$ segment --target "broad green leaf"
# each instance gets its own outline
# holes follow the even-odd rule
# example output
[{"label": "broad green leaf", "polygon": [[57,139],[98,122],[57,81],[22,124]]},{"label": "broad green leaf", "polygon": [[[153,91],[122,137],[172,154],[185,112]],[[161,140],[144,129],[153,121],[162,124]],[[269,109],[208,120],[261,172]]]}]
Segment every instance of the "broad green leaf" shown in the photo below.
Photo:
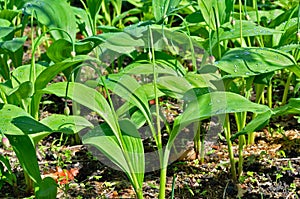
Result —
[{"label": "broad green leaf", "polygon": [[[58,39],[60,40],[56,40],[47,50],[47,55],[51,60],[55,62],[59,62],[71,57],[71,52],[73,51],[73,47],[71,42],[67,40],[63,39]],[[94,47],[95,47],[93,42],[92,41],[89,41],[85,42],[79,42],[75,43],[75,49],[76,55],[82,55],[87,54],[92,51]]]},{"label": "broad green leaf", "polygon": [[273,113],[269,110],[270,111],[267,111],[258,115],[247,124],[240,132],[236,133],[235,134],[231,136],[231,140],[233,140],[237,138],[241,135],[243,135],[254,132],[261,129],[265,126],[266,126]]},{"label": "broad green leaf", "polygon": [[55,199],[57,194],[57,185],[54,179],[50,177],[47,177],[45,178],[35,186],[35,195],[37,199]]},{"label": "broad green leaf", "polygon": [[[244,20],[242,20],[242,27],[243,25],[242,32],[242,36],[245,37],[255,36],[264,35],[268,35],[281,34],[284,32],[277,30],[273,29],[260,26],[259,26],[253,22]],[[241,21],[237,20],[235,26],[232,26],[230,22],[223,24],[219,30],[219,41],[234,39],[240,38],[240,25]],[[211,41],[210,41],[212,46],[216,45],[218,41],[217,37],[217,33],[215,32],[212,37]],[[208,40],[205,44],[205,45],[207,49],[209,45],[209,41]]]},{"label": "broad green leaf", "polygon": [[160,0],[153,0],[152,3],[153,13],[156,20],[156,22],[161,22],[167,16],[174,11],[180,2],[179,0],[168,0],[164,1]]},{"label": "broad green leaf", "polygon": [[[75,16],[71,7],[67,1],[55,0],[50,1],[46,0],[29,0],[24,5],[24,12],[29,15],[33,15],[39,22],[47,26],[49,29],[54,28],[60,28],[64,30],[69,33],[72,39],[74,40],[76,35],[76,23]],[[59,31],[55,30],[50,32],[53,37],[56,40],[61,38],[70,39],[63,31]]]},{"label": "broad green leaf", "polygon": [[129,16],[133,15],[137,15],[143,12],[141,11],[143,10],[136,8],[132,8],[132,9],[122,12],[122,13],[114,18],[113,17],[112,24],[114,26],[116,25],[118,21],[120,21]]},{"label": "broad green leaf", "polygon": [[[144,88],[132,77],[128,75],[119,74],[117,75],[110,75],[108,79],[107,79],[105,83],[108,89],[119,96],[124,99],[128,102],[128,105],[132,104],[136,106],[139,110],[141,110],[148,122],[152,121],[151,120],[151,114],[149,108],[147,96],[145,94]],[[127,107],[131,109],[131,106]]]},{"label": "broad green leaf", "polygon": [[[12,38],[11,40],[7,40],[2,42],[0,42],[0,54],[4,54],[8,55],[11,61],[12,61],[12,65],[16,68],[22,64],[23,54],[23,46],[27,37],[20,37],[18,38]],[[7,62],[8,61],[4,58],[0,58]],[[1,63],[4,65],[7,65],[5,64]]]},{"label": "broad green leaf", "polygon": [[217,62],[215,64],[217,67],[229,74],[228,76],[233,77],[245,77],[267,73],[274,71],[280,70],[284,68],[289,68],[297,73],[297,68],[292,68],[296,63],[293,57],[287,53],[277,50],[269,48],[264,48],[250,47],[248,48],[235,48],[229,51]]},{"label": "broad green leaf", "polygon": [[285,105],[274,109],[273,112],[274,110],[274,116],[278,116],[292,114],[300,115],[300,98],[293,98],[289,99],[289,100],[288,104]]},{"label": "broad green leaf", "polygon": [[129,120],[121,120],[119,121],[121,132],[122,130],[123,135],[122,137],[124,141],[124,145],[126,153],[128,153],[130,162],[131,166],[133,169],[134,175],[136,175],[138,180],[139,186],[140,187],[142,187],[143,183],[145,167],[144,151],[142,139],[141,140],[140,134],[137,130],[134,124]]},{"label": "broad green leaf", "polygon": [[[229,21],[229,19],[232,9],[233,5],[233,1],[231,0],[224,1],[216,0],[207,1],[203,0],[198,0],[198,2],[199,8],[205,21],[208,26],[214,30],[216,30],[217,26],[218,25],[219,26]],[[216,22],[217,20],[219,24],[216,24]]]},{"label": "broad green leaf", "polygon": [[11,90],[7,97],[8,102],[15,105],[20,105],[23,99],[29,98],[32,94],[33,90],[32,83],[29,81],[28,81],[21,83],[19,86]]},{"label": "broad green leaf", "polygon": [[257,12],[260,20],[260,21],[264,21],[262,20],[265,19],[268,21],[272,21],[270,22],[272,23],[274,19],[278,17],[280,15],[284,13],[284,11],[280,9],[274,9],[270,10],[262,10],[248,11],[247,13],[252,21],[258,22],[257,21]]},{"label": "broad green leaf", "polygon": [[21,47],[23,47],[24,44],[27,38],[27,36],[23,36],[25,37],[15,38],[14,39],[2,42],[0,44],[1,49],[5,51],[6,52],[12,53],[16,53]]},{"label": "broad green leaf", "polygon": [[46,125],[54,131],[60,132],[61,131],[65,133],[67,132],[66,129],[70,129],[73,134],[76,133],[77,133],[81,130],[88,127],[88,128],[92,128],[93,126],[93,124],[83,117],[79,116],[71,115],[68,116],[59,114],[53,114],[45,118],[40,121],[41,123]]},{"label": "broad green leaf", "polygon": [[[145,111],[143,110],[138,109],[137,106],[134,105],[134,103],[130,103],[130,101],[126,101],[116,112],[119,117],[122,117],[131,118],[131,120],[137,127],[141,127],[146,121],[145,115]],[[147,83],[149,84],[145,84],[141,85],[141,89],[146,97],[148,101],[151,100],[153,100],[155,97],[154,88],[153,83]],[[160,97],[165,96],[165,94],[159,90],[157,90],[157,94],[159,98]]]},{"label": "broad green leaf", "polygon": [[200,45],[199,41],[195,39],[196,37],[189,36],[186,32],[172,28],[162,28],[162,26],[156,25],[151,25],[150,27],[152,31],[152,33],[154,37],[154,44],[153,46],[149,46],[149,37],[150,32],[147,30],[143,32],[142,33],[145,41],[144,41],[146,49],[147,48],[153,48],[157,51],[169,52],[170,53],[176,57],[182,57],[183,59],[192,60],[192,58],[196,58],[198,56],[202,58],[205,53],[202,46]]},{"label": "broad green leaf", "polygon": [[196,92],[194,98],[193,96],[189,98],[190,102],[187,103],[187,107],[184,111],[182,115],[178,116],[175,120],[165,151],[164,164],[166,165],[173,144],[180,131],[186,126],[191,123],[197,121],[206,119],[212,116],[220,115],[228,113],[252,112],[258,114],[268,112],[270,112],[270,110],[267,106],[258,104],[252,102],[240,95],[234,93],[228,92],[213,92],[205,94],[200,92],[198,97]]},{"label": "broad green leaf", "polygon": [[106,48],[115,52],[123,54],[129,54],[133,51],[138,47],[145,46],[144,43],[145,42],[141,39],[132,37],[132,36],[127,33],[123,32],[113,32],[115,33],[110,33],[102,34],[105,39],[105,43],[102,44],[101,47]]},{"label": "broad green leaf", "polygon": [[185,105],[196,99],[196,96],[200,97],[200,96],[211,92],[208,87],[202,87],[200,88],[193,88],[185,92],[182,98],[184,100],[185,104]]},{"label": "broad green leaf", "polygon": [[184,111],[181,122],[183,123],[191,121],[202,120],[210,117],[215,115],[219,115],[229,113],[247,112],[260,113],[268,111],[269,109],[267,106],[254,103],[242,96],[234,93],[228,92],[211,92],[197,97],[195,92],[195,99],[188,103],[187,107]]},{"label": "broad green leaf", "polygon": [[1,19],[5,19],[9,21],[11,21],[18,15],[22,13],[18,10],[3,9],[5,10],[1,10],[0,13],[0,17]]},{"label": "broad green leaf", "polygon": [[[0,38],[3,38],[8,35],[12,33],[14,30],[14,28],[12,27],[0,27],[0,36],[1,34]],[[3,39],[0,40],[1,41]]]},{"label": "broad green leaf", "polygon": [[277,49],[282,51],[285,52],[289,52],[296,49],[300,49],[300,44],[290,44],[282,46],[281,46]]},{"label": "broad green leaf", "polygon": [[167,95],[173,98],[180,99],[182,98],[184,93],[188,90],[192,88],[194,88],[193,87],[190,82],[188,82],[185,78],[181,77],[173,76],[165,76],[158,78],[157,83],[158,89]]},{"label": "broad green leaf", "polygon": [[104,33],[115,32],[122,32],[122,30],[116,27],[112,26],[104,25],[99,25],[101,26],[96,27]]},{"label": "broad green leaf", "polygon": [[213,74],[203,74],[185,73],[187,74],[183,77],[173,76],[165,76],[159,77],[157,81],[158,85],[158,88],[167,95],[174,98],[178,99],[182,99],[182,98],[187,91],[193,88],[205,88],[209,87],[212,90],[216,90],[216,86],[211,82],[214,80],[218,80],[217,76]]},{"label": "broad green leaf", "polygon": [[199,87],[197,88],[204,87],[210,87],[212,89],[216,89],[216,87],[212,82],[220,79],[220,77],[216,74],[211,73],[199,74],[192,73],[188,73],[183,77],[194,87]]},{"label": "broad green leaf", "polygon": [[[154,87],[154,83],[152,82],[150,83],[149,83],[141,85],[141,87],[143,87],[144,94],[146,95],[148,101],[149,100],[153,99],[155,98]],[[160,97],[164,96],[165,94],[159,90],[157,90],[157,96]]]},{"label": "broad green leaf", "polygon": [[[94,146],[104,154],[115,164],[124,171],[135,188],[142,187],[142,185],[144,174],[144,151],[142,141],[140,137],[139,133],[134,125],[128,120],[121,120],[119,123],[122,134],[122,139],[124,143],[119,143],[115,135],[107,124],[103,124],[96,127],[83,136],[83,143]],[[138,185],[137,186],[134,180],[135,177],[138,181]]]},{"label": "broad green leaf", "polygon": [[31,96],[33,89],[32,83],[29,81],[25,81],[27,82],[24,82],[20,84],[18,89],[16,93],[15,91],[15,93],[19,99],[25,99]]},{"label": "broad green leaf", "polygon": [[30,136],[36,144],[42,139],[46,136],[54,132],[61,132],[67,134],[72,134],[77,133],[84,128],[88,127],[91,128],[94,126],[84,118],[79,116],[68,116],[64,115],[54,114],[50,116],[40,121],[41,122],[37,121],[31,117],[25,116],[21,116],[13,118],[11,122],[13,124],[21,130],[22,130],[22,132],[26,134],[30,134]]},{"label": "broad green leaf", "polygon": [[101,48],[101,52],[105,52],[107,49],[111,51],[110,53],[130,54],[132,52],[138,47],[144,46],[144,42],[142,39],[134,37],[129,34],[125,32],[110,32],[108,33],[104,33],[96,36],[92,36],[84,39],[82,42],[90,41],[94,42],[94,46],[98,46]]},{"label": "broad green leaf", "polygon": [[98,0],[88,0],[86,1],[88,10],[91,17],[92,21],[96,21],[100,10],[101,9],[101,5],[102,1]]},{"label": "broad green leaf", "polygon": [[189,23],[199,23],[204,21],[204,18],[200,11],[195,11],[197,12],[194,12],[186,17],[186,21]]},{"label": "broad green leaf", "polygon": [[[12,76],[13,76],[12,80],[12,84],[13,88],[19,86],[20,84],[21,83],[29,81],[30,77],[30,70],[31,66],[29,63],[28,65],[24,65],[20,66],[12,71]],[[46,67],[39,64],[35,64],[36,72],[37,77]]]},{"label": "broad green leaf", "polygon": [[29,114],[22,109],[16,106],[9,104],[0,104],[0,113],[1,117],[0,124],[0,131],[2,132],[6,135],[24,135],[24,131],[23,133],[21,130],[11,123],[13,119],[17,117],[24,116],[30,117]]},{"label": "broad green leaf", "polygon": [[52,129],[51,129],[47,126],[39,122],[31,117],[27,116],[20,116],[12,119],[11,123],[13,124],[21,130],[22,130],[23,133],[28,134],[32,134],[45,131],[48,132],[52,132]]},{"label": "broad green leaf", "polygon": [[[156,71],[157,69],[157,73],[163,73],[177,75],[183,75],[186,73],[184,68],[180,62],[175,58],[174,57],[163,52],[160,52],[156,51],[155,54],[155,61],[157,66]],[[127,66],[126,67],[122,72],[130,74],[152,74],[153,72],[153,64],[149,62],[148,54],[144,53],[143,53],[134,60],[136,61],[132,63]]]},{"label": "broad green leaf", "polygon": [[271,73],[266,73],[259,75],[255,76],[253,82],[257,84],[271,85],[270,84],[270,83],[274,75],[274,72],[269,72]]},{"label": "broad green leaf", "polygon": [[49,66],[38,75],[36,80],[35,83],[35,87],[34,85],[35,90],[39,90],[44,88],[58,73],[71,67],[76,66],[81,63],[85,61],[92,60],[96,60],[86,55],[80,55],[73,58],[70,58],[61,62],[57,63],[53,65]]},{"label": "broad green leaf", "polygon": [[138,108],[137,110],[133,112],[130,118],[130,120],[136,125],[136,129],[137,127],[138,129],[142,127],[146,122],[145,116],[143,114]]},{"label": "broad green leaf", "polygon": [[[11,22],[8,20],[0,18],[0,29],[4,28],[8,28],[6,27],[12,28],[10,29],[14,30],[14,27],[9,27],[12,26],[11,25]],[[5,37],[7,35],[2,36],[1,34],[1,37]]]},{"label": "broad green leaf", "polygon": [[295,23],[292,27],[288,28],[282,36],[281,35],[280,41],[278,45],[278,46],[282,46],[292,44],[297,44],[298,42],[297,36],[297,32],[299,32],[298,28],[298,24]]},{"label": "broad green leaf", "polygon": [[268,27],[271,28],[276,28],[274,27],[278,26],[286,21],[287,21],[292,17],[298,17],[298,12],[297,14],[298,6],[300,5],[293,7],[295,8],[290,9],[285,12],[284,12],[277,17],[273,20],[270,23]]},{"label": "broad green leaf", "polygon": [[[68,91],[67,96],[76,102],[94,111],[106,121],[113,130],[114,133],[118,132],[117,123],[116,125],[115,121],[111,108],[104,97],[96,90],[79,83],[70,82],[68,87]],[[44,88],[42,92],[56,95],[60,97],[65,97],[66,93],[66,89],[67,83],[65,82],[61,82],[59,83],[51,84],[51,85],[45,88]]]},{"label": "broad green leaf", "polygon": [[93,34],[90,19],[88,15],[88,12],[82,8],[72,6],[72,9],[76,17],[76,22],[78,25],[79,30],[87,36],[92,36]]},{"label": "broad green leaf", "polygon": [[6,135],[10,142],[22,167],[25,171],[35,183],[40,183],[42,180],[40,174],[39,167],[36,156],[36,151],[34,143],[28,135],[14,135],[6,134]]}]

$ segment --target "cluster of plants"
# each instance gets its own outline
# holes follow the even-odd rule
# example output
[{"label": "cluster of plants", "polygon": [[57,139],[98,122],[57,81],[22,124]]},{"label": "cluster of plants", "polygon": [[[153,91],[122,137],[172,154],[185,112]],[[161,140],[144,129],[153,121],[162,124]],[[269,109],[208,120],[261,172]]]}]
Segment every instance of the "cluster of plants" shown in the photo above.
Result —
[{"label": "cluster of plants", "polygon": [[[86,132],[81,136],[83,144],[91,145],[108,157],[114,164],[126,174],[136,193],[137,198],[143,198],[143,184],[145,172],[149,171],[145,159],[147,154],[144,148],[143,141],[146,136],[151,137],[155,146],[155,160],[160,171],[159,198],[165,198],[166,190],[167,168],[170,163],[170,154],[176,152],[176,146],[187,137],[194,140],[195,150],[199,157],[200,161],[204,161],[204,139],[206,135],[200,125],[212,117],[217,117],[224,130],[224,134],[228,147],[231,175],[236,183],[243,174],[243,147],[256,141],[254,132],[269,124],[269,119],[284,115],[300,113],[299,83],[300,73],[299,61],[300,57],[300,8],[298,0],[259,1],[214,0],[210,1],[142,1],[138,0],[122,1],[118,0],[106,1],[89,0],[85,1],[37,0],[0,0],[0,116],[0,129],[3,141],[8,139],[23,169],[28,192],[34,190],[35,198],[55,198],[57,193],[57,184],[54,179],[47,177],[42,179],[36,155],[36,145],[46,137],[55,132],[77,137],[84,128]],[[45,95],[54,95],[65,99],[65,108],[44,118],[40,117],[42,111],[41,106]],[[1,181],[15,186],[16,181],[6,157],[0,157]],[[174,116],[172,120],[168,119],[162,108],[167,106],[162,101],[175,102],[182,112]],[[282,97],[274,101],[274,86],[283,88]],[[89,122],[87,115],[96,114],[100,120]],[[238,144],[238,160],[234,159],[233,145]],[[53,81],[58,75],[63,77],[64,82]],[[231,130],[233,121],[237,127],[236,133]],[[67,98],[72,100],[72,110],[67,102]],[[186,134],[186,128],[191,128],[190,134]]]}]

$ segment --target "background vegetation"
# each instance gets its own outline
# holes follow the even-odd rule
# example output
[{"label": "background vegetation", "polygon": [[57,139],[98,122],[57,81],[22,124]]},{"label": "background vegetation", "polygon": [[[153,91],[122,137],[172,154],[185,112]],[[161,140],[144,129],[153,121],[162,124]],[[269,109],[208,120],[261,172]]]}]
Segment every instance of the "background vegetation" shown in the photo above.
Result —
[{"label": "background vegetation", "polygon": [[[187,145],[188,137],[192,139],[197,161],[200,165],[205,163],[205,138],[211,136],[209,129],[205,128],[215,118],[220,126],[215,139],[223,140],[227,147],[231,182],[236,186],[243,183],[246,178],[254,174],[242,172],[248,163],[244,161],[245,148],[255,144],[257,132],[264,128],[269,133],[275,133],[271,128],[274,123],[288,117],[299,121],[300,103],[299,93],[300,83],[299,51],[300,39],[300,8],[298,0],[258,1],[239,0],[217,1],[176,1],[102,0],[73,1],[47,0],[0,0],[0,73],[1,77],[0,90],[0,128],[3,146],[14,151],[14,155],[0,154],[0,187],[9,186],[19,190],[15,167],[10,161],[15,154],[24,174],[27,195],[33,195],[37,198],[56,198],[58,187],[65,191],[69,189],[68,182],[74,179],[78,171],[57,169],[55,177],[41,175],[37,154],[44,151],[39,145],[53,135],[61,134],[53,144],[76,146],[82,144],[94,147],[94,152],[99,151],[103,154],[126,175],[134,190],[137,198],[144,198],[144,176],[149,169],[146,144],[150,144],[155,156],[153,160],[160,173],[158,198],[174,197],[176,176],[174,174],[172,190],[167,191],[167,166],[183,154],[175,151]],[[296,182],[292,180],[288,194],[296,198],[299,193]],[[64,167],[64,159],[57,158],[58,162],[56,166]],[[291,172],[299,178],[299,173],[290,167]],[[242,193],[239,185],[237,196]],[[50,113],[44,113],[48,107]],[[298,132],[296,123],[294,132]],[[174,153],[176,157],[170,158]]]}]

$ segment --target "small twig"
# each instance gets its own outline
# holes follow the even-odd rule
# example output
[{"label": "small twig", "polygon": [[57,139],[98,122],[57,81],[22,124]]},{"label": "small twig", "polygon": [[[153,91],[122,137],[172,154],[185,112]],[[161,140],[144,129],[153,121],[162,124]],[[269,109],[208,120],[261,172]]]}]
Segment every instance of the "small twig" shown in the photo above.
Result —
[{"label": "small twig", "polygon": [[291,192],[287,195],[286,199],[289,199],[290,197],[293,193]]},{"label": "small twig", "polygon": [[297,158],[283,158],[275,159],[275,161],[287,161],[300,160],[300,157],[295,157]]},{"label": "small twig", "polygon": [[227,198],[226,197],[226,191],[229,184],[229,181],[228,181],[224,189],[223,195],[223,199]]},{"label": "small twig", "polygon": [[[58,161],[56,160],[54,161],[41,161],[40,160],[39,165],[47,165],[45,164],[53,165],[58,164]],[[72,163],[67,163],[70,164],[76,164],[76,162],[89,162],[89,160],[72,160]]]}]

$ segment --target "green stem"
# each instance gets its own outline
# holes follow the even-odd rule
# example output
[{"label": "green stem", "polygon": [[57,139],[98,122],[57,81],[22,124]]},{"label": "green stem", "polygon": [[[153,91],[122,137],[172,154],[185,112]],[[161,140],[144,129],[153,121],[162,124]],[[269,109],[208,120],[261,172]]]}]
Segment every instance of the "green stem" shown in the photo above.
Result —
[{"label": "green stem", "polygon": [[272,84],[270,83],[267,88],[267,99],[269,108],[272,108]]},{"label": "green stem", "polygon": [[239,148],[238,152],[239,154],[238,169],[238,176],[240,177],[242,175],[243,167],[243,152],[244,144],[244,140],[242,136],[239,136]]},{"label": "green stem", "polygon": [[200,163],[203,164],[204,163],[205,149],[204,138],[204,134],[202,134],[201,138],[200,136],[201,141],[200,156]]},{"label": "green stem", "polygon": [[147,28],[149,28],[150,40],[151,44],[149,45],[152,46],[151,51],[149,51],[150,55],[149,53],[152,62],[153,80],[154,91],[155,97],[155,103],[156,121],[156,125],[158,146],[157,146],[160,150],[162,147],[162,139],[160,121],[160,112],[158,95],[157,90],[158,90],[157,85],[157,77],[156,66],[155,55],[153,39],[152,31],[150,27]]},{"label": "green stem", "polygon": [[[188,38],[191,50],[191,56],[193,68],[194,73],[195,72],[197,72],[197,65],[196,60],[195,51],[194,47],[193,42],[190,36],[190,32],[188,24],[184,18],[178,14],[174,13],[176,14],[170,14],[170,16],[176,16],[182,20],[186,30],[186,34]],[[183,33],[185,33],[184,31]]]},{"label": "green stem", "polygon": [[26,192],[28,193],[32,192],[34,186],[33,185],[33,181],[29,176],[27,172],[24,172],[25,181],[26,185]]},{"label": "green stem", "polygon": [[[72,49],[75,53],[75,45],[74,41],[71,36],[68,32],[60,28],[53,28],[51,29],[46,31],[41,34],[36,40],[36,42],[33,38],[33,32],[32,35],[32,50],[31,54],[32,58],[31,61],[31,65],[29,79],[32,83],[33,87],[32,89],[36,92],[34,87],[34,83],[36,79],[36,74],[35,59],[34,54],[35,56],[35,52],[40,43],[40,40],[48,33],[55,30],[61,31],[65,33],[69,38],[71,43],[72,43]],[[37,103],[36,99],[40,100],[42,98],[38,97],[33,97],[29,106],[30,106],[28,110],[30,110],[31,115],[36,119],[38,120],[38,117],[39,107],[35,107],[34,104],[39,105],[39,103]],[[33,21],[32,22],[33,24]]]},{"label": "green stem", "polygon": [[104,13],[105,17],[106,21],[107,19],[108,24],[107,25],[111,26],[112,24],[112,20],[111,20],[109,8],[106,6],[106,2],[108,1],[102,1],[102,9]]},{"label": "green stem", "polygon": [[217,37],[218,49],[218,59],[220,59],[222,55],[220,54],[222,54],[221,49],[221,45],[219,35],[219,21],[217,13],[216,15],[216,11],[213,6],[213,12],[215,20],[216,28]]},{"label": "green stem", "polygon": [[4,55],[0,55],[0,63],[1,69],[0,67],[1,74],[5,80],[9,80],[11,79],[10,68],[10,67],[7,62],[9,60],[9,56],[6,54],[2,54]]},{"label": "green stem", "polygon": [[[110,97],[108,89],[102,77],[101,79],[102,83],[107,94],[107,96],[109,103],[111,107],[112,112],[115,122],[116,125],[115,126],[118,133],[118,134],[117,138],[120,144],[120,147],[122,151],[126,161],[128,165],[129,171],[132,174],[136,173],[135,172],[130,158],[128,153],[125,149],[125,142],[124,142],[120,127],[118,120],[118,117],[115,110],[111,97]],[[136,175],[132,175],[132,177],[131,179],[138,198],[141,199],[143,198],[143,194],[141,192],[142,188],[139,185],[138,179],[137,179]],[[101,73],[98,74],[101,75]]]},{"label": "green stem", "polygon": [[171,199],[174,199],[175,186],[176,180],[176,174],[174,174],[173,177],[172,186]]},{"label": "green stem", "polygon": [[136,190],[136,194],[138,199],[143,199],[144,198],[143,195],[142,188],[138,188],[140,189]]},{"label": "green stem", "polygon": [[165,192],[166,186],[167,170],[167,166],[165,166],[161,168],[160,173],[160,184],[159,195],[159,199],[165,199]]},{"label": "green stem", "polygon": [[[255,10],[256,14],[256,16],[257,24],[260,25],[260,18],[258,10],[257,1],[258,0],[253,0],[253,6]],[[258,39],[261,47],[264,47],[263,35],[260,35],[259,38],[261,39]]]},{"label": "green stem", "polygon": [[[32,43],[31,46],[32,44],[31,60],[31,65],[30,72],[29,81],[34,82],[36,77],[34,76],[36,76],[35,59],[36,43],[38,43],[34,41],[34,37],[33,24],[33,15],[34,11],[33,9],[31,16],[31,39]],[[33,89],[34,91],[34,88]]]},{"label": "green stem", "polygon": [[282,101],[281,105],[285,105],[287,100],[287,97],[288,93],[291,80],[292,80],[293,72],[290,72],[286,82],[283,95],[282,100]]},{"label": "green stem", "polygon": [[241,0],[239,0],[239,16],[240,20],[239,18],[240,22],[240,41],[241,39],[240,43],[241,41],[241,47],[243,42],[243,38],[242,29],[243,29],[242,22],[242,4]]},{"label": "green stem", "polygon": [[196,154],[196,158],[198,158],[200,153],[201,143],[201,138],[200,140],[201,134],[201,121],[197,122],[193,125],[195,125],[195,128],[194,128],[196,132],[194,139],[194,149]]},{"label": "green stem", "polygon": [[235,165],[235,161],[232,147],[232,143],[230,139],[231,135],[229,116],[227,113],[225,117],[224,131],[227,144],[228,148],[229,157],[230,159],[231,171],[232,177],[235,182],[237,181],[236,169]]},{"label": "green stem", "polygon": [[264,92],[265,85],[263,84],[255,84],[256,92],[256,98],[255,102],[259,104],[261,101],[262,103],[260,104],[263,104],[262,99]]},{"label": "green stem", "polygon": [[[263,104],[265,102],[263,101],[264,91],[265,85],[263,84],[255,84],[256,96],[256,98],[255,103],[259,104],[259,103]],[[253,132],[252,131],[249,135],[248,141],[248,145],[254,144],[255,138],[255,133]],[[255,113],[253,113],[252,118],[253,119],[258,115]]]},{"label": "green stem", "polygon": [[167,164],[165,164],[164,159],[164,153],[162,149],[162,139],[160,121],[160,112],[158,95],[157,80],[157,75],[155,58],[155,54],[153,37],[151,28],[148,25],[148,29],[150,38],[150,43],[149,47],[151,47],[151,51],[149,48],[149,55],[151,62],[152,60],[153,78],[153,82],[155,98],[156,121],[157,135],[156,140],[156,144],[158,149],[158,153],[160,162],[160,182],[159,199],[164,199],[165,197],[166,182],[167,168]]}]

